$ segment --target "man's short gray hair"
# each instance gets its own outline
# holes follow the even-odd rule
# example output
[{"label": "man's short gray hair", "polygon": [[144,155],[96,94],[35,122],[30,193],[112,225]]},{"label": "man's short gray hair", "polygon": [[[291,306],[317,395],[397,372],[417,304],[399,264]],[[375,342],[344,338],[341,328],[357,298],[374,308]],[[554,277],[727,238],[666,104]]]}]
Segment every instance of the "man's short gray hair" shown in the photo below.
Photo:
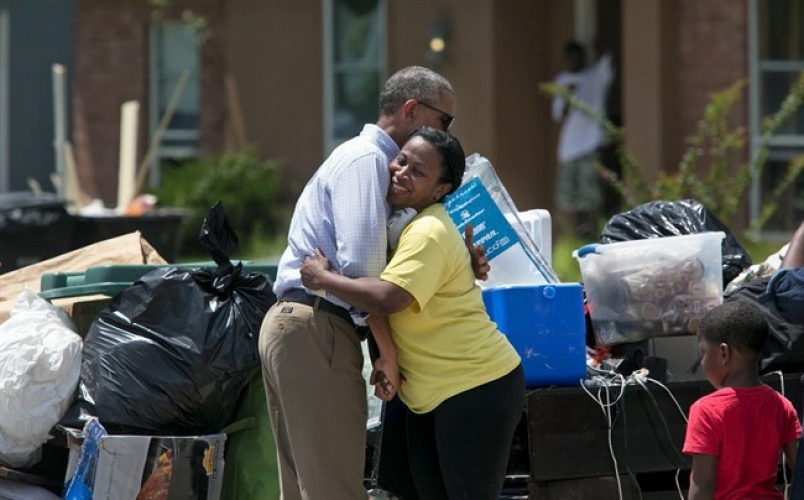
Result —
[{"label": "man's short gray hair", "polygon": [[386,82],[380,94],[380,112],[384,115],[393,115],[409,98],[431,104],[437,104],[441,102],[447,93],[454,95],[454,91],[449,81],[441,75],[429,69],[419,66],[409,66],[394,73]]}]

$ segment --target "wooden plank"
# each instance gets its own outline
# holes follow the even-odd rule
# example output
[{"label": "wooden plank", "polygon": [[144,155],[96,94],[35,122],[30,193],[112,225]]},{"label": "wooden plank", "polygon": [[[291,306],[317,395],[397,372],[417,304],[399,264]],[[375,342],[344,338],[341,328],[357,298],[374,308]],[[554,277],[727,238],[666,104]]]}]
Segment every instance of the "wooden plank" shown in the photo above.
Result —
[{"label": "wooden plank", "polygon": [[117,207],[118,212],[122,212],[136,196],[136,156],[139,109],[140,105],[138,101],[134,100],[124,102],[121,107],[120,147],[119,156]]}]

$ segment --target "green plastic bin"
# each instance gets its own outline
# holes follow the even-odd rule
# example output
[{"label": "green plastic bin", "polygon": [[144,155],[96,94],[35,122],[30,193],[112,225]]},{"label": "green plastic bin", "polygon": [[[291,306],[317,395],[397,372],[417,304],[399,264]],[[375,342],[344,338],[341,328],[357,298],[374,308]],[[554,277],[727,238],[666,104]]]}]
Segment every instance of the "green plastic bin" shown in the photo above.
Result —
[{"label": "green plastic bin", "polygon": [[[102,295],[113,296],[130,286],[148,272],[165,267],[175,267],[193,269],[205,267],[216,267],[215,262],[205,262],[180,265],[167,264],[161,265],[153,264],[131,265],[111,265],[93,266],[82,272],[63,272],[47,273],[42,276],[40,282],[40,296],[47,300],[94,295]],[[276,276],[277,266],[270,264],[256,264],[243,262],[243,272],[250,273],[257,272],[267,274],[273,281]]]},{"label": "green plastic bin", "polygon": [[248,385],[240,399],[234,423],[223,430],[228,435],[225,450],[225,464],[222,497],[228,500],[279,500],[279,482],[276,449],[267,408],[267,400],[261,375],[257,374]]}]

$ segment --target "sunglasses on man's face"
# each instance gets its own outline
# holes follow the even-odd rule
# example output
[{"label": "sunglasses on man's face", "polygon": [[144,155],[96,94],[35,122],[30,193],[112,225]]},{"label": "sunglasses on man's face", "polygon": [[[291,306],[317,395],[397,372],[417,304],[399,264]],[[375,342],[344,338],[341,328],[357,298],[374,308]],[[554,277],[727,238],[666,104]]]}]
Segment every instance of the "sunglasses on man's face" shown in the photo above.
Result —
[{"label": "sunglasses on man's face", "polygon": [[440,114],[439,118],[443,126],[445,131],[449,130],[454,121],[455,117],[452,115],[442,110],[428,104],[422,101],[416,101],[420,104]]}]

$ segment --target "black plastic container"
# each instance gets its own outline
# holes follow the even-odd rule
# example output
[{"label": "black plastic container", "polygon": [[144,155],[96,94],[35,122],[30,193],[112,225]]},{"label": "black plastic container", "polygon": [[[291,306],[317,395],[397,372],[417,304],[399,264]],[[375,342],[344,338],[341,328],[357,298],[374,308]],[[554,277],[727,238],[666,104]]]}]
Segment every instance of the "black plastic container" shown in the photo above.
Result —
[{"label": "black plastic container", "polygon": [[74,216],[75,227],[73,247],[78,248],[139,230],[142,235],[161,255],[167,262],[175,262],[178,257],[180,249],[179,241],[179,231],[182,220],[186,213],[180,210],[160,209],[141,216]]},{"label": "black plastic container", "polygon": [[0,193],[0,274],[4,273],[68,252],[73,248],[74,220],[66,210],[66,201],[51,193],[13,192],[9,193]]}]

